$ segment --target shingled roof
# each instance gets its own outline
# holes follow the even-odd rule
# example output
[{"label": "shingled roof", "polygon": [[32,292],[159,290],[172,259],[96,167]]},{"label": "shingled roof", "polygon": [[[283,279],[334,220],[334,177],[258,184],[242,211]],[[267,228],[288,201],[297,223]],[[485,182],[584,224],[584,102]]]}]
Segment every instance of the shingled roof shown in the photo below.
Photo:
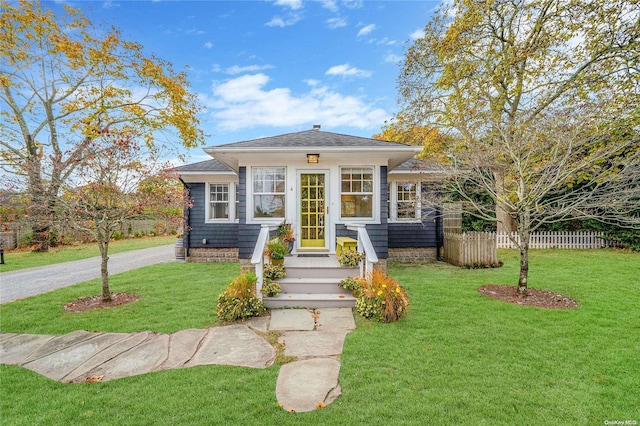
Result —
[{"label": "shingled roof", "polygon": [[397,147],[410,146],[406,144],[348,135],[322,131],[318,129],[310,130],[279,135],[215,146],[209,148],[275,148],[290,148],[299,147],[303,148],[320,147],[342,147],[346,148],[363,147]]},{"label": "shingled roof", "polygon": [[229,167],[217,160],[213,159],[200,162],[176,167],[175,170],[182,173],[187,172],[233,172]]}]

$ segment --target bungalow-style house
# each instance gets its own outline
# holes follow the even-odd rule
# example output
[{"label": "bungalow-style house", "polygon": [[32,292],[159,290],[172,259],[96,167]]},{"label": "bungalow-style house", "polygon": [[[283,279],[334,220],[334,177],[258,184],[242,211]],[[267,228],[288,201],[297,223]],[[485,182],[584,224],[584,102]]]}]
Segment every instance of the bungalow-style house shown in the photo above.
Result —
[{"label": "bungalow-style house", "polygon": [[441,240],[441,221],[433,209],[420,208],[421,191],[426,182],[437,182],[435,171],[426,170],[423,163],[413,158],[422,148],[411,145],[321,131],[317,124],[311,130],[209,147],[204,150],[214,159],[176,168],[179,176],[190,195],[190,207],[184,212],[188,230],[183,241],[188,261],[210,261],[239,260],[242,267],[260,267],[265,240],[284,220],[293,226],[295,241],[289,263],[292,267],[295,258],[311,258],[336,254],[338,237],[350,237],[358,241],[358,249],[366,253],[367,261],[385,269],[387,259],[403,261],[422,261],[435,260]]}]

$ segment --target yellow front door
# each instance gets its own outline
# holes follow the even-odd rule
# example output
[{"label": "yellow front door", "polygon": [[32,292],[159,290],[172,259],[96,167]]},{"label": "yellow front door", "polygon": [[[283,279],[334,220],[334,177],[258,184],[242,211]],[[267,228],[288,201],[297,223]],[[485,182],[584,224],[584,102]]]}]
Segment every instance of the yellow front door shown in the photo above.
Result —
[{"label": "yellow front door", "polygon": [[325,247],[325,173],[302,173],[300,176],[300,236],[300,248],[310,248]]}]

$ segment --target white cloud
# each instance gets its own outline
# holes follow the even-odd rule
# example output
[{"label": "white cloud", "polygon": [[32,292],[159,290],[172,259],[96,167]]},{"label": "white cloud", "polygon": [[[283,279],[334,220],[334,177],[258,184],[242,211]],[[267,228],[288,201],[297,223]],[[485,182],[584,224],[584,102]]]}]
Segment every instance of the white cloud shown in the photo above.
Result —
[{"label": "white cloud", "polygon": [[424,37],[424,29],[418,29],[416,30],[410,34],[410,39],[415,40]]},{"label": "white cloud", "polygon": [[370,34],[374,29],[375,31],[376,25],[374,24],[370,24],[360,29],[360,30],[357,35],[359,37],[364,36]]},{"label": "white cloud", "polygon": [[338,17],[334,18],[327,19],[326,24],[328,28],[333,29],[334,29],[347,26],[347,20],[344,18],[336,18]]},{"label": "white cloud", "polygon": [[337,65],[332,67],[327,70],[325,74],[330,75],[348,76],[363,77],[369,77],[372,75],[372,71],[362,70],[355,67],[352,67],[348,64]]},{"label": "white cloud", "polygon": [[283,28],[289,26],[295,25],[295,24],[302,19],[302,15],[298,14],[290,14],[285,19],[279,16],[274,16],[271,20],[264,25],[271,27],[279,27]]},{"label": "white cloud", "polygon": [[384,62],[387,63],[392,63],[396,64],[403,60],[404,59],[402,56],[394,54],[389,54],[384,58]]},{"label": "white cloud", "polygon": [[343,2],[342,2],[344,6],[350,9],[354,9],[361,8],[363,5],[363,1],[361,0],[343,0]]},{"label": "white cloud", "polygon": [[212,42],[208,41],[204,43],[204,47],[207,49],[209,49],[213,48],[214,44]]},{"label": "white cloud", "polygon": [[114,3],[114,2],[110,0],[107,0],[102,3],[102,8],[104,9],[108,9],[117,8],[121,6],[117,3]]},{"label": "white cloud", "polygon": [[212,96],[205,96],[201,99],[208,109],[211,117],[216,123],[219,131],[232,131],[263,126],[276,127],[290,127],[321,122],[327,126],[348,126],[365,129],[372,128],[379,128],[389,116],[386,111],[366,103],[363,99],[333,91],[314,80],[306,80],[310,87],[309,92],[296,94],[288,88],[267,88],[270,78],[262,73],[251,75],[245,75],[213,85]]},{"label": "white cloud", "polygon": [[229,67],[224,71],[229,74],[235,75],[248,72],[253,72],[275,68],[271,65],[258,65],[240,66],[236,65]]},{"label": "white cloud", "polygon": [[297,10],[301,8],[302,6],[302,0],[275,0],[274,5],[280,6],[287,7],[291,8],[293,10]]},{"label": "white cloud", "polygon": [[338,7],[335,1],[333,0],[321,0],[320,2],[323,8],[325,8],[333,12],[337,12],[338,11]]}]

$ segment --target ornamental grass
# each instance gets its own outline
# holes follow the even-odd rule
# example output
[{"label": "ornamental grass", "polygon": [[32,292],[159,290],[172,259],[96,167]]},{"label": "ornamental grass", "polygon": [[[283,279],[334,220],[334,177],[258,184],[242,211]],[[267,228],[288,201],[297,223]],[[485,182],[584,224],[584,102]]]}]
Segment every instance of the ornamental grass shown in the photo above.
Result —
[{"label": "ornamental grass", "polygon": [[366,279],[362,278],[354,278],[355,281],[359,283],[361,288],[354,292],[358,299],[355,306],[356,310],[365,318],[375,319],[382,322],[392,322],[397,320],[403,316],[409,304],[409,299],[407,294],[403,287],[393,278],[389,276],[382,270],[376,269]]}]

